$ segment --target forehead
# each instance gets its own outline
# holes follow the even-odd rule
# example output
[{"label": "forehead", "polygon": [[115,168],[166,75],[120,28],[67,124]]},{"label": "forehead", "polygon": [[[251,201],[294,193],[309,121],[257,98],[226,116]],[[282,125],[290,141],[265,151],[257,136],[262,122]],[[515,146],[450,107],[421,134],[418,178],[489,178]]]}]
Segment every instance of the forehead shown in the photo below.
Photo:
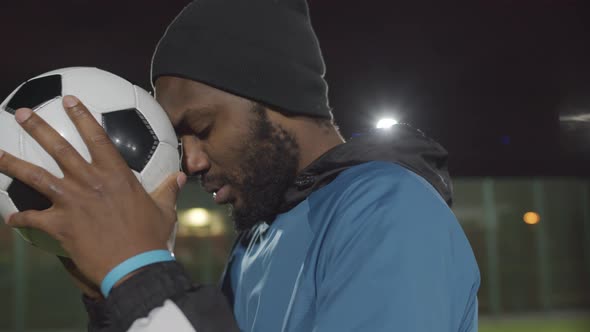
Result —
[{"label": "forehead", "polygon": [[168,103],[188,102],[190,101],[199,100],[211,103],[224,101],[227,102],[233,102],[248,101],[248,100],[200,82],[173,76],[160,76],[155,83],[155,88],[156,98],[160,101]]},{"label": "forehead", "polygon": [[178,77],[166,76],[158,77],[155,83],[155,96],[160,104],[168,106],[175,106],[187,102],[195,94],[199,92],[199,86],[191,84],[192,81]]},{"label": "forehead", "polygon": [[245,116],[248,112],[244,112],[245,109],[249,109],[253,103],[249,100],[192,80],[170,76],[162,76],[157,79],[155,83],[155,96],[157,100],[167,113],[175,127],[188,116],[193,118],[201,115],[209,117],[222,113],[232,117],[239,116]]},{"label": "forehead", "polygon": [[219,109],[219,105],[222,105],[227,102],[227,96],[225,96],[218,90],[204,84],[183,78],[170,76],[162,76],[157,79],[155,83],[155,96],[157,100],[167,113],[174,125],[182,121],[188,111],[195,115],[211,116],[214,111]]}]

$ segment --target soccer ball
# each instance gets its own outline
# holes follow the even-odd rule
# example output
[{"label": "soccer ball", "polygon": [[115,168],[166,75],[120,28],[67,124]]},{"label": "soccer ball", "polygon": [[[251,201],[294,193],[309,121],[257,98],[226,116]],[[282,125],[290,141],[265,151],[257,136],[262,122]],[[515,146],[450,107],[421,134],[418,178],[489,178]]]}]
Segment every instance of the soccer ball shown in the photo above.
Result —
[{"label": "soccer ball", "polygon": [[[72,67],[55,70],[30,79],[21,85],[0,104],[0,148],[17,157],[42,167],[54,175],[62,178],[63,174],[57,164],[43,148],[21,128],[14,118],[15,110],[22,107],[31,108],[74,146],[74,148],[90,163],[90,154],[82,139],[63,108],[61,98],[66,95],[73,95],[79,98],[102,126],[146,191],[151,192],[168,176],[179,170],[179,156],[177,138],[170,122],[162,108],[148,92],[113,74],[96,68],[82,67]],[[26,210],[45,210],[53,205],[46,197],[20,181],[0,173],[0,213],[4,219],[13,213]],[[68,256],[58,242],[42,231],[26,228],[14,229],[28,242],[42,249],[61,256]],[[169,243],[169,248],[174,238],[174,232]]]}]

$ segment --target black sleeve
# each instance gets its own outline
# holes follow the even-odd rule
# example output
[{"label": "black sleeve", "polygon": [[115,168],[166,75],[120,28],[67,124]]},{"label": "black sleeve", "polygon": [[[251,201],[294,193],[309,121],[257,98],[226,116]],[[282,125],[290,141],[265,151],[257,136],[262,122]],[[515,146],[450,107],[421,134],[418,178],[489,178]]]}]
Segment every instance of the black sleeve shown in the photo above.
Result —
[{"label": "black sleeve", "polygon": [[154,309],[163,305],[166,300],[172,300],[186,317],[193,327],[200,332],[227,331],[239,331],[230,306],[227,299],[217,287],[198,285],[194,285],[183,267],[178,262],[164,262],[149,265],[117,287],[113,289],[105,301],[99,303],[83,296],[83,301],[89,316],[88,332],[127,331],[134,321],[147,316]]}]

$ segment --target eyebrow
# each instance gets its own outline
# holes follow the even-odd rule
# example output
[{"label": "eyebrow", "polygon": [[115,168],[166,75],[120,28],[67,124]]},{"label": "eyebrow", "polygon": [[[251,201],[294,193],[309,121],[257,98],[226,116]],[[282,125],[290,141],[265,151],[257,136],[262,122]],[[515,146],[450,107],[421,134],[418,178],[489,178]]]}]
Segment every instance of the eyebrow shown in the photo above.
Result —
[{"label": "eyebrow", "polygon": [[195,113],[193,112],[200,113],[199,115],[205,117],[209,117],[213,115],[216,112],[213,106],[207,105],[199,107],[191,107],[187,108],[184,114],[188,114],[189,112],[193,114]]},{"label": "eyebrow", "polygon": [[204,121],[214,116],[215,110],[212,106],[206,105],[201,107],[190,107],[185,109],[181,118],[178,119],[177,123],[173,123],[174,129],[179,128],[187,125],[191,122],[195,121],[195,116],[197,116],[199,121]]}]

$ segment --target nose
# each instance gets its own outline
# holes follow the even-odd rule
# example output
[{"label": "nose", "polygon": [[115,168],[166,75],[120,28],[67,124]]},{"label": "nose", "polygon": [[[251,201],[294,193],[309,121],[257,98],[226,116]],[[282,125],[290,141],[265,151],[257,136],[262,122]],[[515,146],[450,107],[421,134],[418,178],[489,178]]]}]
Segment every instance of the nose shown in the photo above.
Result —
[{"label": "nose", "polygon": [[210,167],[209,159],[206,153],[202,148],[202,143],[198,139],[193,136],[184,136],[179,140],[181,141],[182,155],[182,170],[189,176],[195,176],[207,171]]}]

